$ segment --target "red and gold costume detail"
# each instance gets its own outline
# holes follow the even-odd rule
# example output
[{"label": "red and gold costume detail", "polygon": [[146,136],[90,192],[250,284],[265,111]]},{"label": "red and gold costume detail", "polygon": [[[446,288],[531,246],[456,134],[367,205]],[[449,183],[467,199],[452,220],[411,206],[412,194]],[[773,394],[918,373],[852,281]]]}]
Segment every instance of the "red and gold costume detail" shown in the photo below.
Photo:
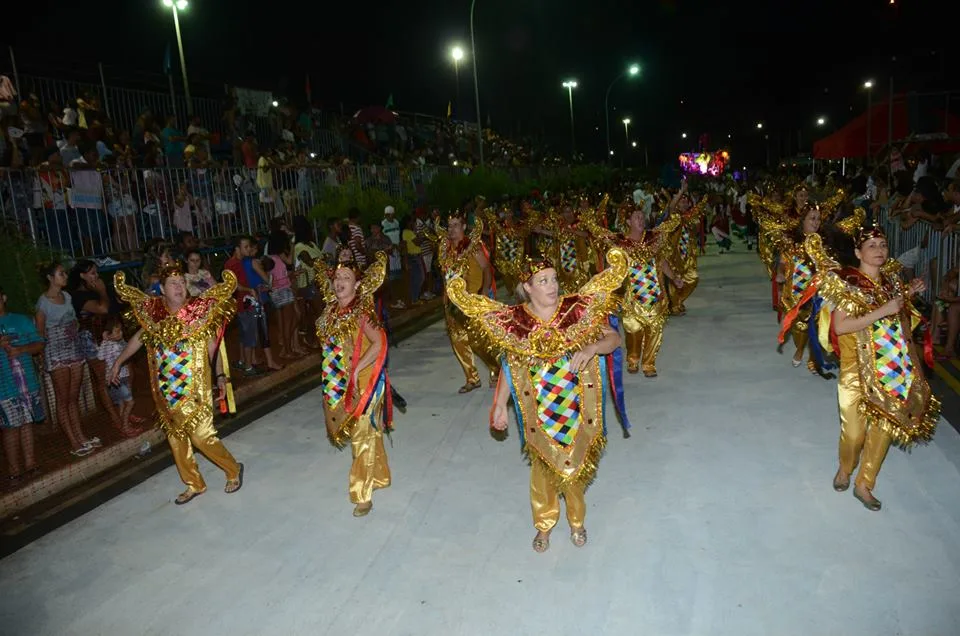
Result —
[{"label": "red and gold costume detail", "polygon": [[[909,346],[912,330],[921,317],[908,298],[900,314],[884,317],[859,331],[834,337],[832,345],[840,361],[838,390],[841,430],[839,445],[840,470],[849,475],[861,464],[856,480],[858,486],[872,490],[878,473],[891,443],[905,448],[931,440],[939,420],[940,402],[933,396],[919,364],[915,363]],[[854,267],[841,268],[826,255],[819,235],[811,235],[806,242],[806,249],[819,270],[812,284],[828,304],[854,318],[863,316],[898,296],[908,296],[899,275],[900,264],[891,258],[882,269],[880,278],[875,281]]]},{"label": "red and gold costume detail", "polygon": [[508,290],[513,290],[520,279],[520,265],[527,256],[526,243],[531,230],[529,222],[525,221],[518,221],[511,216],[506,220],[501,221],[487,208],[480,213],[480,217],[493,234],[494,256],[494,267]]},{"label": "red and gold costume detail", "polygon": [[[633,240],[624,235],[617,235],[602,227],[591,217],[584,217],[584,225],[598,241],[621,250],[627,255],[628,271],[623,292],[620,314],[624,329],[628,371],[635,373],[640,367],[647,376],[656,376],[656,359],[662,344],[663,330],[668,311],[668,302],[665,296],[659,264],[665,259],[671,246],[670,236],[681,224],[681,216],[673,215],[652,231],[645,231],[640,240]],[[606,198],[598,210],[604,210]]]},{"label": "red and gold costume detail", "polygon": [[700,228],[706,209],[707,198],[703,197],[698,203],[685,212],[674,212],[680,218],[678,228],[674,230],[670,238],[670,249],[667,258],[673,272],[684,284],[679,289],[671,280],[667,282],[669,295],[669,308],[671,314],[682,314],[686,312],[685,301],[695,290],[699,280],[698,269],[698,256]]},{"label": "red and gold costume detail", "polygon": [[236,304],[232,297],[237,281],[232,272],[225,269],[222,283],[216,284],[198,297],[189,298],[175,314],[170,313],[163,298],[148,295],[136,288],[125,285],[125,273],[117,272],[114,277],[114,285],[119,298],[131,306],[125,317],[138,324],[142,330],[140,339],[146,349],[151,391],[156,407],[155,420],[167,436],[181,480],[194,492],[202,492],[207,488],[197,466],[194,449],[198,450],[225,472],[228,480],[238,480],[241,467],[217,436],[213,423],[214,404],[209,347],[219,336],[236,311]]},{"label": "red and gold costume detail", "polygon": [[[609,325],[609,315],[619,302],[616,293],[627,272],[626,254],[615,248],[606,255],[611,267],[593,278],[577,293],[560,297],[556,311],[549,321],[542,321],[524,305],[507,306],[488,298],[468,291],[464,279],[455,276],[448,284],[449,298],[471,319],[471,327],[500,357],[506,385],[512,393],[523,451],[531,461],[530,493],[534,524],[539,531],[548,532],[559,519],[561,494],[566,500],[568,520],[572,528],[583,527],[585,513],[584,492],[595,476],[598,462],[605,446],[604,398],[607,387],[607,359],[597,356],[578,374],[570,368],[571,355],[578,350],[601,339]],[[530,266],[531,271],[553,266],[548,261]]]},{"label": "red and gold costume detail", "polygon": [[[385,364],[388,344],[385,331],[378,322],[373,296],[385,279],[387,258],[383,253],[378,253],[374,262],[362,273],[353,270],[360,284],[355,297],[349,306],[341,307],[334,294],[329,280],[336,270],[328,271],[320,261],[315,263],[316,279],[321,287],[326,305],[323,315],[317,320],[316,331],[321,347],[321,384],[323,408],[328,437],[333,445],[341,449],[350,440],[353,461],[349,476],[349,495],[352,503],[365,504],[372,501],[373,490],[390,486],[391,476],[383,441],[383,432],[392,430],[391,392]],[[372,327],[379,339],[379,353],[373,363],[354,374],[359,361],[372,345],[367,331]]]},{"label": "red and gold costume detail", "polygon": [[[481,239],[484,224],[478,218],[471,232],[455,245],[450,239],[445,237],[440,240],[438,258],[445,285],[455,278],[463,278],[469,293],[481,293],[483,285],[483,271],[476,254],[486,254]],[[463,370],[467,386],[476,386],[480,384],[480,376],[475,359],[478,355],[488,367],[491,386],[495,385],[497,374],[497,365],[484,348],[472,337],[463,314],[451,302],[449,296],[445,291],[444,304],[445,321],[453,350]]]}]

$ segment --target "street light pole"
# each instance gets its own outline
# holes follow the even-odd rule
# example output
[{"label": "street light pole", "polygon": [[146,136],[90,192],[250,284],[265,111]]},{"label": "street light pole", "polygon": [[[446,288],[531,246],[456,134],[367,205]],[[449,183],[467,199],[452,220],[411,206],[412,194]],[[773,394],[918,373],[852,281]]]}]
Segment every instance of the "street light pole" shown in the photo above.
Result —
[{"label": "street light pole", "polygon": [[182,10],[186,8],[187,4],[187,0],[164,0],[164,4],[172,8],[180,60],[186,101],[187,115],[191,118],[193,113],[192,101],[190,95],[184,52],[178,16],[178,10]]},{"label": "street light pole", "polygon": [[605,96],[605,128],[607,152],[607,158],[611,155],[610,131],[609,118],[609,97],[612,89],[619,80],[628,75],[633,76],[637,75],[640,70],[639,65],[633,64],[625,71],[616,76],[607,88]]},{"label": "street light pole", "polygon": [[623,167],[626,154],[627,154],[629,146],[629,126],[631,122],[631,118],[623,118],[622,122],[625,128],[625,133],[624,152],[621,158],[621,167]]},{"label": "street light pole", "polygon": [[473,69],[473,73],[475,93],[475,102],[477,119],[478,135],[479,157],[481,168],[484,164],[483,141],[479,94],[478,71],[478,60],[476,52],[474,22],[474,13],[476,0],[471,0],[470,15],[470,29]]},{"label": "street light pole", "polygon": [[572,153],[572,159],[575,158],[576,153],[575,146],[575,133],[574,114],[572,93],[573,89],[577,87],[577,82],[574,80],[569,80],[562,83],[563,87],[568,89],[570,115],[571,129]]},{"label": "street light pole", "polygon": [[866,159],[868,167],[871,159],[872,125],[872,92],[873,82],[869,80],[864,83],[864,87],[867,92],[867,101],[868,105],[867,112],[867,154]]}]

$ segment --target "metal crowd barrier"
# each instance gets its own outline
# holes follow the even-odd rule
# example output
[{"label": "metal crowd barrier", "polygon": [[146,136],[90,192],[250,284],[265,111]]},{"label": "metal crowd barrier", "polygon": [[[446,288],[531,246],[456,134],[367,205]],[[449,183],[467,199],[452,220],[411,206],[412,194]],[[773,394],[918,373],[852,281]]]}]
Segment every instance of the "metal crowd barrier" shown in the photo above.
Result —
[{"label": "metal crowd barrier", "polygon": [[271,221],[278,217],[290,222],[295,215],[308,215],[327,189],[353,183],[364,189],[379,189],[394,198],[417,195],[437,174],[457,168],[429,167],[408,169],[396,166],[348,165],[333,167],[301,166],[271,168],[272,188],[258,185],[258,170],[239,167],[120,169],[0,169],[0,216],[6,228],[13,224],[40,246],[76,257],[122,256],[140,251],[149,239],[175,240],[180,232],[188,232],[205,241],[243,233],[250,234],[269,231]]},{"label": "metal crowd barrier", "polygon": [[938,295],[940,286],[945,276],[950,269],[960,264],[960,240],[955,232],[944,232],[921,220],[906,229],[902,228],[899,216],[891,216],[886,208],[881,208],[876,214],[877,223],[883,227],[887,234],[890,255],[896,258],[914,248],[920,248],[919,259],[913,274],[925,281],[927,285],[926,291],[921,296],[926,303],[931,304]]}]

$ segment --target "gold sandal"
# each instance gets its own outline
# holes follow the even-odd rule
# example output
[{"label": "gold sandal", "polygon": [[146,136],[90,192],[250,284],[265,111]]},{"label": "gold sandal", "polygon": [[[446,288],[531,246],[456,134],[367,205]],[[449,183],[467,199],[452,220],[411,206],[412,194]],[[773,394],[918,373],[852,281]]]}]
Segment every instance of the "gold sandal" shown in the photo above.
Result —
[{"label": "gold sandal", "polygon": [[239,466],[239,473],[237,478],[232,480],[228,480],[225,486],[224,492],[228,494],[234,493],[241,489],[243,484],[244,464],[240,463]]},{"label": "gold sandal", "polygon": [[482,384],[480,381],[473,383],[468,383],[462,386],[458,391],[459,394],[465,394],[477,389],[481,388]]},{"label": "gold sandal", "polygon": [[182,493],[175,499],[174,503],[177,505],[184,505],[188,503],[205,492],[206,491],[194,491],[188,489]]},{"label": "gold sandal", "polygon": [[544,534],[538,533],[533,540],[532,545],[534,551],[538,553],[543,553],[548,550],[550,545],[549,540],[549,534]]},{"label": "gold sandal", "polygon": [[366,503],[361,503],[356,505],[353,512],[353,517],[362,517],[367,515],[372,509],[372,502],[368,502]]},{"label": "gold sandal", "polygon": [[570,533],[571,542],[577,547],[583,547],[587,542],[587,532],[585,528],[582,527],[577,529],[571,529],[571,535]]}]

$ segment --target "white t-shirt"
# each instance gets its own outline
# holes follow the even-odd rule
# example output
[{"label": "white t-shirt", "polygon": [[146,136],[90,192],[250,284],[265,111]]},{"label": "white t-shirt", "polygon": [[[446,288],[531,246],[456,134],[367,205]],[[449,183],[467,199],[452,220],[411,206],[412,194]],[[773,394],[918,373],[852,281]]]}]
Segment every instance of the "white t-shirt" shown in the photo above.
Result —
[{"label": "white t-shirt", "polygon": [[398,220],[394,218],[393,219],[385,218],[381,221],[381,225],[384,235],[386,235],[394,245],[399,245],[400,239],[400,225]]}]

